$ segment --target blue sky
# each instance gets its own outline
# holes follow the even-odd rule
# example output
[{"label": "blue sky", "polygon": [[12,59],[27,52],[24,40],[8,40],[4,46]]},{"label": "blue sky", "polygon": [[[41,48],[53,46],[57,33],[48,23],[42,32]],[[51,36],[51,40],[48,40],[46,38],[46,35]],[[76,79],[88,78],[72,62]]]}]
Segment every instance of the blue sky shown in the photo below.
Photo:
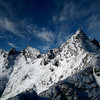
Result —
[{"label": "blue sky", "polygon": [[42,52],[46,52],[49,49],[56,48],[59,46],[69,38],[77,29],[77,28],[81,28],[91,39],[96,38],[100,43],[100,0],[0,0],[0,48],[7,50],[8,50],[12,47],[16,47],[17,50],[21,50],[25,48],[27,46],[31,46],[38,49]]}]

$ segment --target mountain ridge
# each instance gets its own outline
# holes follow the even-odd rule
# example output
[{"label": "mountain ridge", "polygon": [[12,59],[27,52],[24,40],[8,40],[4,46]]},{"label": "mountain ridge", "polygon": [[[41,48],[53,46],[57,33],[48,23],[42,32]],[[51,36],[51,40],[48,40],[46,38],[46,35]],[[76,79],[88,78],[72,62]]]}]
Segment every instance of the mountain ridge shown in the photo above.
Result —
[{"label": "mountain ridge", "polygon": [[[28,47],[24,50],[16,54],[16,50],[10,50],[10,52],[6,52],[6,55],[10,57],[10,62],[11,60],[15,63],[9,65],[9,61],[7,59],[9,58],[2,58],[1,56],[1,59],[5,59],[1,62],[8,61],[8,69],[4,69],[5,73],[7,70],[9,73],[5,75],[3,79],[6,77],[8,80],[9,81],[5,82],[6,86],[4,84],[4,87],[0,90],[4,92],[3,93],[1,97],[1,100],[4,100],[15,96],[21,93],[31,89],[35,90],[38,94],[44,91],[49,89],[50,87],[56,83],[60,84],[59,83],[59,81],[61,81],[75,74],[80,73],[82,69],[89,68],[86,66],[92,66],[93,68],[94,73],[92,73],[96,79],[97,83],[99,84],[98,80],[100,79],[100,78],[97,80],[99,73],[99,69],[100,67],[93,67],[98,64],[97,63],[99,56],[100,50],[86,35],[81,29],[78,29],[76,33],[66,42],[63,44],[58,48],[51,50],[50,50],[45,54],[41,54],[40,51],[34,48]],[[4,67],[5,67],[5,63],[4,62]],[[2,70],[2,66],[1,64],[1,68]],[[2,76],[2,75],[0,76],[1,78]],[[11,76],[9,77],[6,76]]]}]

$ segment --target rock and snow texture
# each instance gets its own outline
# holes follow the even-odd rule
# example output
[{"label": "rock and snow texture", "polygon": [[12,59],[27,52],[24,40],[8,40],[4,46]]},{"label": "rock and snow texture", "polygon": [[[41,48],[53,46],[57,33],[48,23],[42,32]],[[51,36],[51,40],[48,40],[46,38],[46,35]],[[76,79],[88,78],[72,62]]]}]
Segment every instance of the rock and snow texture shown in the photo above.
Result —
[{"label": "rock and snow texture", "polygon": [[[79,89],[83,89],[85,87],[88,92],[87,92],[83,90],[84,92],[88,94],[87,98],[95,97],[94,98],[94,100],[99,100],[100,96],[100,90],[98,85],[100,85],[100,64],[99,66],[100,58],[100,48],[87,37],[86,34],[79,29],[70,39],[59,47],[59,48],[51,50],[46,54],[42,54],[36,49],[34,49],[30,47],[28,47],[24,50],[16,54],[13,49],[10,53],[6,53],[7,57],[3,58],[3,54],[2,52],[0,58],[1,56],[0,71],[1,71],[0,78],[4,78],[3,79],[7,78],[7,82],[0,81],[2,84],[1,92],[2,92],[1,100],[6,100],[15,96],[21,93],[29,90],[32,89],[38,93],[38,94],[48,89],[53,85],[56,83],[60,84],[59,81],[66,80],[64,81],[68,83],[65,90],[70,90],[69,87],[72,88],[71,84],[75,83],[71,91],[72,91],[73,95],[77,95],[77,98],[80,96],[76,93],[78,93]],[[3,67],[6,67],[5,61],[7,61],[13,64],[9,64],[6,66],[11,65],[3,71]],[[59,99],[54,99],[54,97],[51,97],[55,100],[61,100]],[[89,72],[91,68],[93,72]],[[85,71],[86,68],[89,71]],[[75,100],[79,100],[77,99],[74,98]],[[66,98],[69,100],[72,100],[70,99]],[[61,90],[63,90],[62,87]],[[46,97],[48,97],[47,94]],[[88,85],[91,84],[93,85]]]},{"label": "rock and snow texture", "polygon": [[0,97],[3,92],[5,88],[7,83],[9,80],[10,74],[11,74],[13,70],[13,66],[15,58],[18,54],[18,52],[15,52],[17,51],[13,48],[8,52],[7,52],[1,49],[0,52]]},{"label": "rock and snow texture", "polygon": [[99,63],[95,65],[94,70],[94,75],[97,82],[100,87],[100,61]]}]

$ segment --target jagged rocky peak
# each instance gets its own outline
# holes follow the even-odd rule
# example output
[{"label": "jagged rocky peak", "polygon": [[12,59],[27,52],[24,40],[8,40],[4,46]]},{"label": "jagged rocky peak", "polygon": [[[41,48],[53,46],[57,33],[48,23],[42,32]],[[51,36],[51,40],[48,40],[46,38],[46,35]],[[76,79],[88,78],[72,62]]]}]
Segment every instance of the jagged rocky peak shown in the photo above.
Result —
[{"label": "jagged rocky peak", "polygon": [[24,51],[30,51],[41,52],[35,48],[30,47],[32,46],[27,46]]},{"label": "jagged rocky peak", "polygon": [[98,41],[94,38],[92,41],[92,43],[94,43],[99,49],[100,47],[100,45]]},{"label": "jagged rocky peak", "polygon": [[17,51],[16,50],[15,48],[11,48],[11,49],[8,54],[9,55],[15,55]]},{"label": "jagged rocky peak", "polygon": [[77,30],[74,35],[73,34],[69,40],[68,40],[58,48],[60,52],[61,51],[65,48],[66,50],[69,49],[75,49],[80,48],[77,50],[84,48],[85,48],[85,44],[89,44],[87,43],[91,42],[87,36],[81,29],[77,29]]},{"label": "jagged rocky peak", "polygon": [[4,58],[5,57],[7,56],[7,51],[5,51],[2,49],[0,49],[0,57],[2,54]]},{"label": "jagged rocky peak", "polygon": [[84,40],[89,40],[88,36],[81,30],[83,29],[78,28],[80,29],[76,29],[78,30],[72,35],[70,39],[65,42],[65,44],[72,43],[73,42],[77,43],[78,41],[78,43],[83,41]]},{"label": "jagged rocky peak", "polygon": [[37,58],[41,57],[41,55],[40,51],[36,49],[29,46],[24,49],[26,50],[23,50],[23,55],[27,56],[25,57],[33,58]]},{"label": "jagged rocky peak", "polygon": [[80,28],[78,28],[76,32],[78,34],[83,33],[82,29]]},{"label": "jagged rocky peak", "polygon": [[88,39],[87,35],[82,31],[83,30],[79,28],[79,30],[78,28],[74,36],[76,39]]},{"label": "jagged rocky peak", "polygon": [[[71,37],[71,39],[68,40],[70,43],[75,43],[75,45],[77,45],[77,47],[80,47],[83,48],[85,51],[91,51],[91,52],[95,52],[98,51],[98,48],[99,47],[97,41],[93,41],[91,39],[88,38],[88,36],[81,29],[78,29],[74,35]],[[78,44],[78,45],[77,44]]]}]

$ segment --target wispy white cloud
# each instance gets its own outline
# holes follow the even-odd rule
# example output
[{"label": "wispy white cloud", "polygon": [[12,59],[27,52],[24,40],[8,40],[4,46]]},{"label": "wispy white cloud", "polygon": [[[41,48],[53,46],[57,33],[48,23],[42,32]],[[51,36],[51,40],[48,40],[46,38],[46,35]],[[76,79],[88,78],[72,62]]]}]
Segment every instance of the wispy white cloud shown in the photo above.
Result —
[{"label": "wispy white cloud", "polygon": [[91,37],[89,38],[99,38],[100,36],[100,14],[96,14],[98,15],[91,16],[88,20],[87,23],[88,27],[88,31],[92,32],[91,33],[89,36]]},{"label": "wispy white cloud", "polygon": [[39,32],[37,35],[37,37],[41,39],[42,40],[49,42],[52,42],[54,40],[54,36],[52,32],[48,31],[44,30],[46,31]]},{"label": "wispy white cloud", "polygon": [[4,18],[0,17],[0,27],[4,29],[5,30],[9,31],[15,35],[22,37],[24,37],[19,30],[16,23],[15,23],[11,21],[6,18]]},{"label": "wispy white cloud", "polygon": [[[37,25],[31,24],[29,23],[28,20],[25,19],[21,21],[17,22],[10,20],[7,18],[5,18],[1,17],[0,22],[0,30],[4,32],[2,33],[0,33],[0,38],[6,38],[4,39],[8,38],[6,39],[10,38],[14,38],[10,36],[12,35],[10,34],[8,35],[6,31],[8,31],[17,36],[21,39],[23,39],[25,42],[27,39],[27,43],[34,37],[39,38],[37,39],[42,40],[43,43],[45,43],[42,48],[44,50],[45,50],[51,47],[51,45],[53,42],[55,38],[55,37],[54,33],[50,30],[46,29],[46,27],[41,28],[36,26]],[[17,48],[18,47],[14,44],[9,42],[8,43],[9,46]],[[20,40],[19,42],[21,42]],[[47,44],[48,42],[48,46]]]},{"label": "wispy white cloud", "polygon": [[8,45],[13,48],[14,46],[14,48],[18,48],[14,43],[8,42]]},{"label": "wispy white cloud", "polygon": [[[8,31],[14,35],[20,38],[21,39],[26,40],[24,41],[28,41],[32,38],[32,34],[33,36],[34,34],[28,31],[27,28],[27,23],[25,22],[26,20],[25,18],[25,21],[16,19],[18,20],[17,21],[11,20],[5,17],[0,16],[0,31],[3,31],[3,37],[4,35],[8,38],[12,37],[11,36],[11,34],[8,35],[7,32]],[[0,33],[1,38],[2,37],[2,33]]]},{"label": "wispy white cloud", "polygon": [[35,25],[27,25],[27,31],[31,34],[32,34],[41,40],[48,42],[53,42],[55,38],[55,37],[54,33],[49,30],[48,31],[45,27],[41,28],[40,28]]},{"label": "wispy white cloud", "polygon": [[100,14],[92,16],[88,19],[88,21],[89,25],[88,23],[89,27],[89,30],[94,29],[94,30],[98,28],[100,29]]},{"label": "wispy white cloud", "polygon": [[44,27],[40,28],[35,25],[27,25],[27,29],[29,33],[34,35],[34,36],[40,40],[42,40],[43,44],[43,45],[37,47],[40,49],[44,51],[45,51],[51,48],[51,45],[54,44],[55,36],[55,35],[52,31],[47,29]]}]

